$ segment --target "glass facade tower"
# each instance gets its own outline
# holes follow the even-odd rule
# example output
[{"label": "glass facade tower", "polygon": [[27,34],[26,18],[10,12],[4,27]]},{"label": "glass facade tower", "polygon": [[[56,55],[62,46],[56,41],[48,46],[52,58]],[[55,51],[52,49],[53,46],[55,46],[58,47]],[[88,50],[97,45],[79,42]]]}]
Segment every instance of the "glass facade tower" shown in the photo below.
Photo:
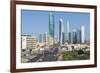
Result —
[{"label": "glass facade tower", "polygon": [[55,32],[55,28],[54,15],[51,13],[49,13],[49,36],[53,38],[53,42],[54,42]]}]

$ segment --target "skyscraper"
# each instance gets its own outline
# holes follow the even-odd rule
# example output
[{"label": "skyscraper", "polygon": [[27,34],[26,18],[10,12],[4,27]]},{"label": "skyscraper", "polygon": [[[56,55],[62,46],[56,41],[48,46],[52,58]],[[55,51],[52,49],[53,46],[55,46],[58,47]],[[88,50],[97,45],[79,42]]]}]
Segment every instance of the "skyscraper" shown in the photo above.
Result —
[{"label": "skyscraper", "polygon": [[64,31],[63,20],[61,18],[59,21],[59,42],[60,44],[64,44]]},{"label": "skyscraper", "polygon": [[85,43],[85,28],[82,24],[81,29],[81,43]]},{"label": "skyscraper", "polygon": [[77,29],[77,43],[80,44],[81,42],[81,30],[79,29]]},{"label": "skyscraper", "polygon": [[54,37],[55,33],[55,25],[54,20],[54,16],[51,12],[49,15],[49,34],[51,38],[52,36],[54,42],[54,38],[55,36]]},{"label": "skyscraper", "polygon": [[47,32],[44,33],[44,39],[43,37],[45,45],[48,45],[49,43],[49,37]]},{"label": "skyscraper", "polygon": [[42,33],[39,33],[39,35],[38,42],[41,43],[43,42],[43,37]]},{"label": "skyscraper", "polygon": [[72,39],[71,32],[71,24],[70,26],[69,21],[67,21],[67,36],[68,38],[67,39],[69,44],[72,43]]},{"label": "skyscraper", "polygon": [[77,42],[77,34],[75,29],[74,28],[73,32],[72,36],[73,34],[72,38],[73,36],[72,40],[73,38],[73,44],[76,44]]}]

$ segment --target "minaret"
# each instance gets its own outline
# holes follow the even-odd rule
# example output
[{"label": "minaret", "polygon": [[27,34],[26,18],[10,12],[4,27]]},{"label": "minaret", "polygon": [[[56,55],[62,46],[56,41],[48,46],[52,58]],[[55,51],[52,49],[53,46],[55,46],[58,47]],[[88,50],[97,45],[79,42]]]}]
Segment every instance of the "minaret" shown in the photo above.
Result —
[{"label": "minaret", "polygon": [[63,20],[61,18],[59,21],[59,42],[60,44],[64,44],[64,31]]}]

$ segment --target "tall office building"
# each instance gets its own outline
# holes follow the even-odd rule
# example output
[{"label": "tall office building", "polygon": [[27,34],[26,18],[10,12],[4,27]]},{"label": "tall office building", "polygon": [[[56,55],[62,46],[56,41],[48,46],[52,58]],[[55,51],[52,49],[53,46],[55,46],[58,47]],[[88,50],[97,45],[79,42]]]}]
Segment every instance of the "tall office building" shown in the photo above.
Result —
[{"label": "tall office building", "polygon": [[40,33],[39,34],[38,42],[41,43],[43,42],[43,35],[44,34]]},{"label": "tall office building", "polygon": [[77,33],[75,29],[74,28],[72,36],[73,38],[73,44],[76,44],[77,42]]},{"label": "tall office building", "polygon": [[45,45],[49,45],[49,36],[47,32],[45,32],[44,35],[43,39],[45,44]]},{"label": "tall office building", "polygon": [[46,37],[47,39],[46,34],[46,33],[43,33],[43,42],[46,43]]},{"label": "tall office building", "polygon": [[68,20],[67,23],[67,38],[68,36],[67,40],[70,45],[72,42],[72,38],[71,33],[72,35],[71,30],[71,26]]},{"label": "tall office building", "polygon": [[81,43],[85,43],[85,27],[83,26],[81,26]]},{"label": "tall office building", "polygon": [[60,44],[64,44],[64,40],[65,42],[64,37],[64,29],[63,20],[61,18],[59,21],[59,42]]},{"label": "tall office building", "polygon": [[77,43],[80,44],[81,44],[81,30],[79,29],[77,29]]},{"label": "tall office building", "polygon": [[39,34],[38,38],[39,36],[38,41],[40,43],[46,43],[48,38],[48,36],[47,32],[43,32],[45,33],[39,33]]},{"label": "tall office building", "polygon": [[54,39],[55,35],[54,37],[55,33],[55,25],[54,20],[54,16],[51,12],[49,15],[49,34],[52,39],[53,37],[53,42],[54,44]]}]

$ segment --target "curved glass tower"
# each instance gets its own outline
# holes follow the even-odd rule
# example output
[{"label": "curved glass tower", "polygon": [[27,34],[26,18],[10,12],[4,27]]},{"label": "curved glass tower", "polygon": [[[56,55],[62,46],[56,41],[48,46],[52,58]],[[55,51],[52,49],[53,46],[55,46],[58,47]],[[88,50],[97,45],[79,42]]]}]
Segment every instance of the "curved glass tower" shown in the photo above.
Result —
[{"label": "curved glass tower", "polygon": [[64,31],[63,20],[61,18],[59,21],[59,44],[64,44]]}]

